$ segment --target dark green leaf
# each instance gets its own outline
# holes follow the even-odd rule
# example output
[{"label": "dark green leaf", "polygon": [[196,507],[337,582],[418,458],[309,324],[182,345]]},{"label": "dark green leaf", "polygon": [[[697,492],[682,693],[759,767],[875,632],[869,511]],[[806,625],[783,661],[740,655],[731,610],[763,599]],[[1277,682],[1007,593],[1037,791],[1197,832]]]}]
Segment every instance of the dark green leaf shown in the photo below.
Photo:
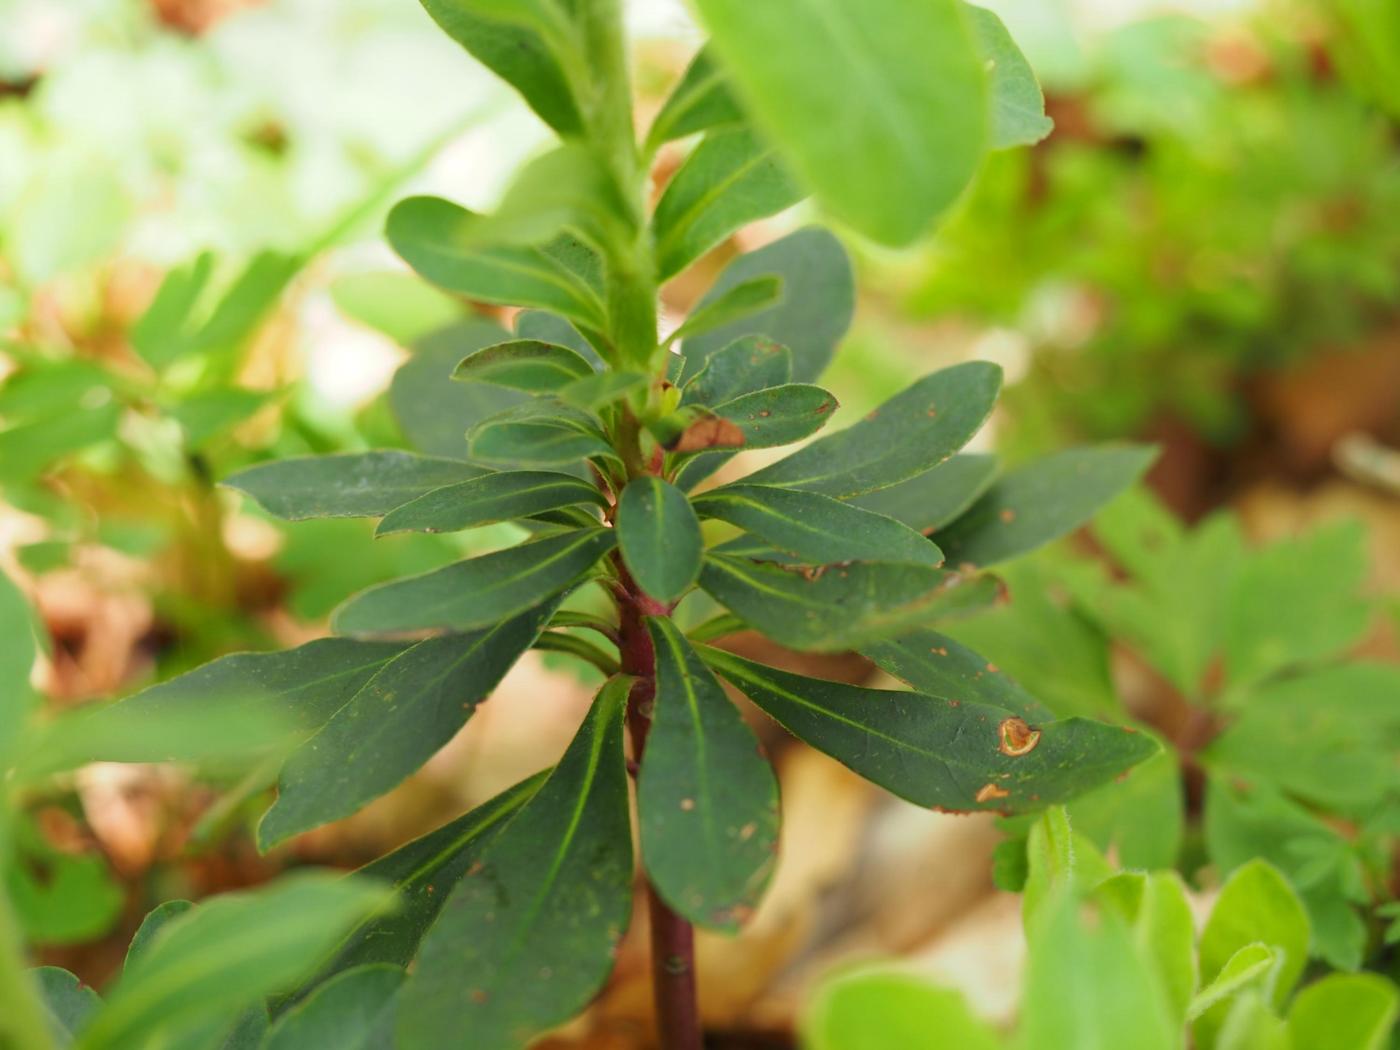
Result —
[{"label": "dark green leaf", "polygon": [[932,542],[893,519],[865,511],[817,493],[740,483],[708,492],[696,498],[695,509],[702,516],[720,519],[745,530],[800,562],[814,566],[848,561],[903,561],[936,566],[942,563],[942,554]]},{"label": "dark green leaf", "polygon": [[323,638],[283,652],[233,654],[111,705],[81,712],[53,723],[53,731],[40,738],[26,755],[22,769],[30,776],[96,761],[137,762],[195,761],[224,756],[247,756],[290,744],[314,731],[357,692],[387,661],[405,649],[402,644]]},{"label": "dark green leaf", "polygon": [[399,967],[377,964],[347,970],[321,986],[302,1002],[282,1016],[267,1034],[261,1050],[312,1050],[318,1048],[341,1050],[392,1050],[392,1035],[396,1017],[396,996],[406,976]]},{"label": "dark green leaf", "polygon": [[858,562],[804,569],[756,562],[712,552],[707,557],[699,580],[703,589],[754,628],[782,644],[798,650],[841,651],[895,635],[932,620],[960,615],[996,600],[1001,585],[994,578],[983,576],[969,578],[924,564]]},{"label": "dark green leaf", "polygon": [[424,456],[393,449],[290,458],[261,464],[233,475],[222,482],[247,494],[271,514],[286,521],[328,517],[377,517],[434,489],[482,476],[483,471],[458,460]]},{"label": "dark green leaf", "polygon": [[606,438],[596,418],[586,411],[566,405],[556,400],[538,397],[479,422],[467,433],[470,458],[484,464],[507,469],[547,468],[574,465],[587,458],[616,456],[615,450]]},{"label": "dark green leaf", "polygon": [[773,307],[684,340],[685,378],[693,376],[710,356],[744,336],[762,336],[792,349],[792,381],[813,382],[822,374],[850,325],[854,309],[854,279],[850,262],[840,242],[828,231],[818,228],[805,228],[730,262],[694,310],[698,313],[742,283],[770,274],[782,279],[782,297]]},{"label": "dark green leaf", "polygon": [[772,306],[780,300],[782,293],[782,279],[775,275],[765,275],[739,283],[692,313],[670,336],[670,341],[683,340],[718,327],[729,325]]},{"label": "dark green leaf", "polygon": [[603,307],[596,291],[571,268],[545,248],[526,246],[479,247],[474,244],[477,215],[440,198],[414,197],[398,203],[389,216],[385,233],[394,249],[424,278],[450,291],[494,303],[536,307],[553,311],[595,329],[603,326]]},{"label": "dark green leaf", "polygon": [[437,917],[458,881],[479,860],[487,846],[521,807],[532,798],[547,776],[547,770],[524,780],[448,824],[405,845],[359,870],[362,876],[394,885],[398,907],[390,912],[378,914],[356,929],[339,949],[324,973],[331,974],[368,963],[388,963],[406,967],[417,953],[421,941]]},{"label": "dark green leaf", "polygon": [[539,34],[526,27],[484,17],[459,0],[422,0],[424,7],[442,29],[481,62],[516,89],[543,120],[562,135],[578,135],[584,125],[567,76]]},{"label": "dark green leaf", "polygon": [[761,336],[745,336],[710,355],[701,368],[684,386],[682,404],[716,405],[731,401],[744,394],[789,383],[792,373],[792,355],[789,349]]},{"label": "dark green leaf", "polygon": [[1003,708],[903,692],[871,689],[797,676],[707,647],[701,649],[703,659],[791,732],[891,792],[917,804],[956,811],[980,810],[1025,811],[1064,801],[1115,776],[1156,752],[1156,744],[1144,735],[1078,718],[1031,725]]},{"label": "dark green leaf", "polygon": [[425,574],[371,588],[346,602],[332,615],[336,631],[347,634],[399,634],[438,629],[465,631],[486,627],[549,600],[582,579],[616,543],[613,529],[596,528],[565,532],[450,565]]},{"label": "dark green leaf", "polygon": [[547,603],[479,632],[427,638],[391,660],[286,761],[279,776],[277,800],[258,826],[258,844],[264,851],[297,834],[349,815],[399,784],[454,737],[474,711],[534,641],[554,611],[554,603]]},{"label": "dark green leaf", "polygon": [[716,415],[737,425],[743,432],[743,448],[765,448],[789,444],[810,436],[829,422],[839,405],[835,397],[821,387],[807,384],[786,384],[743,395],[715,408]]},{"label": "dark green leaf", "polygon": [[482,381],[532,393],[553,392],[575,380],[596,374],[589,362],[572,350],[560,345],[534,340],[517,340],[493,345],[474,352],[457,366],[452,378],[464,381]]},{"label": "dark green leaf", "polygon": [[662,479],[642,475],[630,481],[622,491],[616,514],[617,538],[622,558],[628,570],[646,594],[658,601],[669,602],[680,598],[694,583],[700,571],[703,544],[698,519],[685,494]]},{"label": "dark green leaf", "polygon": [[187,900],[178,899],[164,902],[147,913],[128,946],[124,963],[124,967],[132,966],[150,947],[156,936],[168,923],[193,909],[195,905]]},{"label": "dark green leaf", "polygon": [[508,333],[494,324],[478,320],[469,320],[428,336],[419,343],[413,356],[397,370],[390,385],[389,402],[394,416],[410,443],[421,451],[465,460],[468,454],[465,432],[472,426],[506,408],[527,401],[528,395],[492,384],[451,382],[453,369],[468,352],[508,339]]},{"label": "dark green leaf", "polygon": [[386,904],[386,891],[370,882],[336,875],[300,873],[250,893],[230,894],[204,904],[171,921],[124,973],[110,992],[106,1006],[85,1029],[78,1045],[86,1050],[103,1047],[163,1045],[184,1033],[215,1020],[231,1020],[245,1007],[292,984],[314,966],[354,924]]},{"label": "dark green leaf", "polygon": [[883,670],[924,694],[951,700],[967,699],[1004,709],[1032,721],[1041,722],[1053,719],[1053,714],[1012,679],[983,657],[949,637],[930,630],[918,630],[897,638],[862,646],[860,652]]},{"label": "dark green leaf", "polygon": [[996,469],[996,459],[992,455],[961,453],[935,467],[904,482],[853,498],[849,502],[856,506],[891,517],[924,534],[943,526],[966,510],[991,485]]},{"label": "dark green leaf", "polygon": [[675,173],[658,203],[652,221],[656,244],[658,276],[663,281],[677,274],[736,229],[795,204],[804,195],[767,144],[746,127],[716,130],[707,135]]},{"label": "dark green leaf", "polygon": [[1152,448],[1140,446],[1103,446],[1063,451],[1023,465],[998,480],[974,505],[936,536],[951,564],[985,566],[1023,554],[1062,536],[1083,524],[1094,512],[1141,476],[1157,453]]},{"label": "dark green leaf", "polygon": [[583,504],[606,505],[597,487],[571,475],[538,471],[504,471],[481,476],[465,482],[436,489],[398,507],[385,516],[376,530],[378,535],[407,530],[434,532],[460,531],[498,522],[530,517],[552,510]]},{"label": "dark green leaf", "polygon": [[695,56],[653,121],[646,140],[652,150],[668,141],[684,137],[713,127],[741,123],[743,116],[708,48],[702,48]]},{"label": "dark green leaf", "polygon": [[71,972],[55,966],[43,966],[30,971],[46,1014],[51,1034],[56,1045],[61,1048],[68,1048],[83,1028],[102,1007],[102,1000],[90,986],[84,984]]},{"label": "dark green leaf", "polygon": [[1049,135],[1055,124],[1045,116],[1043,95],[1034,73],[1005,26],[995,12],[970,4],[965,5],[981,54],[989,65],[989,86],[992,106],[989,147],[993,150],[1034,144]]},{"label": "dark green leaf", "polygon": [[746,108],[831,213],[866,235],[885,244],[902,245],[915,240],[962,191],[980,163],[987,138],[987,87],[982,58],[959,0],[764,0],[698,0],[697,9]]},{"label": "dark green leaf", "polygon": [[807,445],[784,459],[749,476],[750,482],[805,489],[840,498],[849,498],[892,486],[928,472],[958,450],[981,428],[991,410],[1001,384],[1001,368],[987,362],[968,362],[930,374],[877,408],[861,422]]},{"label": "dark green leaf", "polygon": [[542,1031],[571,1017],[606,980],[630,916],[633,863],[623,738],[623,714],[632,679],[612,679],[600,693],[582,728],[546,783],[491,843],[478,865],[458,883],[424,942],[413,977],[404,988],[398,1031],[401,1050],[439,1050],[443,1047],[469,1045],[476,1050],[516,1050]]},{"label": "dark green leaf", "polygon": [[753,734],[709,670],[670,619],[650,618],[647,623],[656,655],[656,704],[638,783],[638,806],[642,850],[648,876],[667,902],[683,916],[702,925],[735,930],[757,905],[775,866],[779,818],[777,781]]}]

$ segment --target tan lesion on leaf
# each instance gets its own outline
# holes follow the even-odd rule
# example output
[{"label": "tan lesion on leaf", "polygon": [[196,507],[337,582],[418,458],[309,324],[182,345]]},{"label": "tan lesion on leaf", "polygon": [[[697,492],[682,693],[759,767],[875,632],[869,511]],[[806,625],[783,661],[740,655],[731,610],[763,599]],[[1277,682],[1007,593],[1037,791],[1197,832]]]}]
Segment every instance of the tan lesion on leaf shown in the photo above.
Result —
[{"label": "tan lesion on leaf", "polygon": [[1021,757],[1035,749],[1041,737],[1041,732],[1031,727],[1021,718],[1013,716],[1001,721],[998,728],[999,750],[1008,757]]},{"label": "tan lesion on leaf", "polygon": [[980,804],[984,804],[990,801],[1008,798],[1010,793],[996,784],[989,782],[980,789],[975,796],[975,801]]}]

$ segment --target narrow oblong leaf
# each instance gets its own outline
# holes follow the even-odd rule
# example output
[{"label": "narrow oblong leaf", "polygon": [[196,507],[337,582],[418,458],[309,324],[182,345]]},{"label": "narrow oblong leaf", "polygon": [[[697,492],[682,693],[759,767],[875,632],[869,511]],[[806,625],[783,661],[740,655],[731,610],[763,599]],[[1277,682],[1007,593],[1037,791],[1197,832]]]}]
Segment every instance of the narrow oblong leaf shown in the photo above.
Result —
[{"label": "narrow oblong leaf", "polygon": [[739,227],[775,213],[797,202],[804,195],[768,144],[747,127],[719,129],[708,134],[675,173],[657,205],[652,221],[655,239],[659,280],[671,278]]},{"label": "narrow oblong leaf", "polygon": [[736,525],[804,564],[832,564],[844,561],[900,561],[936,566],[942,563],[942,553],[934,543],[899,522],[816,493],[774,487],[738,483],[697,496],[694,505],[700,516],[715,518]]},{"label": "narrow oblong leaf", "polygon": [[660,478],[644,476],[632,479],[623,490],[617,507],[616,528],[618,543],[623,562],[636,581],[650,597],[663,602],[675,601],[692,586],[699,575],[703,543],[698,519],[685,494]]},{"label": "narrow oblong leaf", "polygon": [[775,447],[802,440],[824,427],[831,419],[839,405],[835,397],[823,388],[808,384],[786,384],[743,395],[715,408],[716,415],[735,424],[743,434],[743,448]]},{"label": "narrow oblong leaf", "polygon": [[682,340],[718,327],[731,324],[759,311],[770,307],[780,300],[782,292],[782,281],[779,276],[770,274],[743,281],[692,313],[669,337],[670,341]]},{"label": "narrow oblong leaf", "polygon": [[991,108],[989,148],[999,150],[1039,142],[1053,131],[1054,124],[1045,114],[1043,95],[1034,73],[1001,19],[991,10],[967,3],[966,8],[980,51],[989,65],[989,83]]},{"label": "narrow oblong leaf", "polygon": [[1249,987],[1257,987],[1266,983],[1269,973],[1277,966],[1278,960],[1273,949],[1261,943],[1256,943],[1239,948],[1229,959],[1210,983],[1193,996],[1188,1006],[1186,1017],[1187,1021],[1193,1021],[1208,1010],[1214,1008]]},{"label": "narrow oblong leaf", "polygon": [[422,946],[415,972],[402,994],[397,1037],[401,1050],[425,1050],[468,1045],[479,1050],[515,1050],[540,1032],[569,1018],[598,990],[612,968],[614,953],[630,918],[633,861],[623,740],[623,715],[632,678],[614,678],[600,691],[584,724],[548,780],[491,843],[478,864],[458,882]]},{"label": "narrow oblong leaf", "polygon": [[550,600],[585,577],[601,557],[615,546],[614,529],[590,528],[560,533],[458,563],[424,574],[371,588],[348,600],[332,616],[333,628],[341,634],[399,634],[438,629],[468,631],[485,627]]},{"label": "narrow oblong leaf", "polygon": [[891,517],[926,535],[958,517],[992,484],[996,471],[996,457],[987,454],[959,453],[935,467],[904,482],[849,499],[853,505]]},{"label": "narrow oblong leaf", "polygon": [[755,562],[712,551],[706,558],[700,577],[700,587],[743,620],[779,643],[798,650],[841,651],[894,635],[928,622],[985,607],[998,597],[1001,584],[991,576],[965,577],[932,566],[906,563],[861,562],[805,568]]},{"label": "narrow oblong leaf", "polygon": [[568,136],[581,132],[583,124],[578,105],[558,58],[538,33],[527,26],[511,24],[483,16],[481,9],[460,0],[421,0],[425,9],[444,31],[481,62],[517,90],[536,113],[560,134]]},{"label": "narrow oblong leaf", "polygon": [[248,494],[273,516],[291,521],[328,517],[377,517],[436,488],[482,476],[482,469],[457,460],[393,450],[372,451],[288,458],[252,467],[226,478],[222,483]]},{"label": "narrow oblong leaf", "polygon": [[711,356],[740,338],[759,335],[792,349],[791,381],[814,382],[819,378],[851,324],[855,300],[854,277],[850,261],[838,238],[824,229],[812,227],[798,231],[735,259],[726,267],[694,309],[699,313],[741,284],[758,277],[772,275],[782,279],[782,295],[774,306],[684,340],[685,378],[693,377]]},{"label": "narrow oblong leaf", "polygon": [[387,890],[366,880],[321,873],[298,873],[250,893],[229,894],[199,906],[169,922],[111,990],[105,1007],[84,1030],[76,1045],[82,1050],[119,1046],[168,1045],[181,1034],[213,1021],[232,1020],[243,1008],[289,986],[311,969],[354,924],[387,904]]},{"label": "narrow oblong leaf", "polygon": [[257,833],[259,847],[265,851],[295,835],[349,815],[402,782],[450,741],[525,651],[534,643],[558,603],[547,603],[479,632],[428,638],[386,663],[320,730],[289,756],[279,775],[277,800],[262,818]]},{"label": "narrow oblong leaf", "polygon": [[932,630],[920,629],[894,638],[861,646],[860,652],[882,670],[905,683],[918,692],[947,699],[967,699],[1005,709],[1032,721],[1050,721],[1053,713],[1007,675],[983,657],[953,639]]},{"label": "narrow oblong leaf", "polygon": [[385,233],[392,247],[414,270],[431,282],[447,290],[493,303],[534,307],[555,312],[589,327],[602,328],[605,312],[599,294],[582,277],[544,247],[519,245],[483,248],[475,244],[476,230],[472,228],[479,218],[461,207],[439,198],[416,197],[401,201],[389,214]]},{"label": "narrow oblong leaf", "polygon": [[697,0],[697,10],[748,112],[831,213],[878,242],[903,246],[925,231],[935,217],[956,199],[979,165],[989,132],[984,64],[960,0],[764,0]]},{"label": "narrow oblong leaf", "polygon": [[741,123],[744,117],[709,49],[701,48],[693,58],[653,121],[647,136],[648,147],[654,149],[666,142],[720,126]]},{"label": "narrow oblong leaf", "polygon": [[376,530],[377,535],[408,530],[431,532],[454,532],[499,522],[529,517],[566,507],[582,505],[606,505],[597,487],[571,475],[545,471],[502,471],[433,490],[396,508],[383,518]]},{"label": "narrow oblong leaf", "polygon": [[595,418],[587,412],[550,399],[536,398],[480,422],[468,432],[468,453],[474,461],[503,468],[542,468],[567,466],[587,458],[616,456],[614,448],[607,440]]},{"label": "narrow oblong leaf", "polygon": [[396,997],[405,979],[404,971],[391,965],[375,964],[347,970],[324,984],[302,1002],[279,1018],[268,1033],[259,1050],[307,1050],[314,1047],[336,1048],[340,1050],[377,1050],[389,1046],[396,1017]]},{"label": "narrow oblong leaf", "polygon": [[453,375],[454,379],[465,381],[482,381],[533,393],[550,393],[576,380],[596,374],[592,365],[575,351],[563,346],[537,340],[512,340],[475,351],[459,363]]},{"label": "narrow oblong leaf", "polygon": [[608,370],[578,379],[558,389],[555,393],[559,400],[573,407],[591,411],[600,409],[645,388],[651,381],[649,376],[642,372]]},{"label": "narrow oblong leaf", "polygon": [[1083,524],[1098,509],[1141,476],[1156,455],[1155,449],[1142,446],[1104,446],[1062,451],[1019,467],[998,480],[971,508],[938,533],[938,541],[953,565],[987,566],[1030,551],[1064,535]]},{"label": "narrow oblong leaf", "polygon": [[1157,745],[1144,735],[1078,718],[1032,725],[1007,710],[978,703],[945,700],[916,693],[870,689],[791,674],[704,646],[699,651],[707,663],[795,735],[893,793],[916,804],[955,811],[988,810],[1015,812],[1035,810],[1070,798],[1108,780],[1154,753]]},{"label": "narrow oblong leaf", "polygon": [[651,617],[646,621],[656,656],[655,710],[638,781],[638,806],[642,851],[649,878],[670,905],[687,918],[702,925],[735,930],[757,905],[775,867],[778,829],[778,790],[775,776],[755,737],[718,682],[671,620]]},{"label": "narrow oblong leaf", "polygon": [[929,471],[957,451],[979,430],[991,411],[1001,384],[1002,370],[988,362],[967,362],[928,375],[883,404],[859,423],[809,444],[793,454],[749,476],[747,481],[816,491],[837,498],[851,498],[892,486]]},{"label": "narrow oblong leaf", "polygon": [[746,336],[736,340],[709,356],[700,370],[683,385],[682,404],[716,405],[731,401],[744,394],[790,383],[792,376],[792,353],[788,348],[761,336]]},{"label": "narrow oblong leaf", "polygon": [[548,769],[522,781],[447,824],[403,846],[359,870],[360,875],[394,886],[396,909],[375,915],[355,929],[339,948],[331,962],[322,970],[321,978],[358,966],[377,962],[407,967],[458,881],[476,863],[501,829],[533,796],[548,776]]}]

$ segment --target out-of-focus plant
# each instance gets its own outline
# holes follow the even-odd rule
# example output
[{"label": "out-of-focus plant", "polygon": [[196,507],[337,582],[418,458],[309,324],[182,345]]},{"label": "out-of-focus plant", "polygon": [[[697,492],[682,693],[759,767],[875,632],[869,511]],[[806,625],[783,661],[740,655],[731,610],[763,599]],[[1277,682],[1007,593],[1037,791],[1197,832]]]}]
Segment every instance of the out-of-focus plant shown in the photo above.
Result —
[{"label": "out-of-focus plant", "polygon": [[831,978],[817,993],[806,1015],[803,1045],[811,1050],[926,1050],[951,1046],[966,1050],[1082,1050],[1089,1047],[1131,1047],[1143,1050],[1345,1050],[1382,1050],[1389,1046],[1400,998],[1394,983],[1376,974],[1329,974],[1313,980],[1305,976],[1310,938],[1308,913],[1287,881],[1267,861],[1255,860],[1236,869],[1223,885],[1198,936],[1185,886],[1174,871],[1116,870],[1057,808],[1036,819],[1029,836],[1030,874],[1024,891],[1023,918],[1029,948],[1018,1023],[1013,1034],[1003,1034],[973,1014],[962,996],[904,971],[867,968]]},{"label": "out-of-focus plant", "polygon": [[[480,216],[439,198],[410,198],[389,215],[389,242],[424,278],[469,299],[522,308],[513,333],[478,319],[433,334],[396,375],[388,400],[420,454],[391,449],[278,459],[228,479],[280,519],[380,517],[378,532],[458,532],[510,521],[519,544],[361,592],[336,610],[333,636],[286,652],[232,655],[84,717],[61,737],[63,753],[120,761],[209,759],[241,749],[255,759],[248,783],[279,785],[257,833],[263,849],[352,813],[402,782],[452,738],[520,656],[532,647],[568,653],[608,677],[560,763],[363,870],[398,887],[401,910],[358,927],[316,977],[274,1004],[277,1031],[336,1023],[348,1003],[363,1002],[401,1047],[518,1047],[578,1011],[604,982],[632,911],[633,862],[628,773],[635,775],[661,1037],[668,1048],[700,1047],[691,924],[734,931],[757,905],[773,870],[778,826],[776,778],[719,679],[725,678],[789,730],[902,797],[948,810],[1034,811],[1109,780],[1156,751],[1146,735],[1049,711],[929,625],[993,604],[1002,588],[984,569],[1072,530],[1143,470],[1151,452],[1131,446],[1073,450],[998,477],[990,458],[955,455],[986,421],[1001,383],[997,367],[973,362],[929,375],[861,421],[717,488],[695,489],[740,450],[787,446],[816,434],[835,415],[836,399],[816,385],[853,310],[849,266],[835,237],[810,228],[736,260],[671,336],[658,336],[657,290],[733,231],[808,195],[858,232],[890,245],[911,243],[954,201],[988,150],[1036,140],[1047,130],[1036,80],[995,16],[954,0],[908,6],[903,0],[697,4],[711,37],[638,143],[619,4],[614,0],[428,0],[426,7],[449,34],[519,91],[562,142],[521,169],[495,213]],[[798,651],[862,651],[919,691],[872,690],[783,672],[707,644],[747,627]],[[98,1050],[128,1036],[120,983],[110,1002],[79,1028],[77,1046]],[[700,136],[652,209],[646,189],[659,146]],[[268,935],[267,917],[238,916],[246,939]],[[58,762],[35,746],[19,774]]]},{"label": "out-of-focus plant", "polygon": [[[915,315],[958,315],[1011,328],[1025,339],[1028,377],[1008,392],[1010,450],[1022,453],[1072,438],[1134,435],[1166,416],[1184,422],[1213,443],[1227,444],[1246,436],[1253,422],[1246,386],[1252,376],[1356,345],[1394,320],[1400,300],[1394,275],[1400,264],[1400,230],[1390,218],[1400,209],[1400,161],[1393,120],[1353,78],[1339,77],[1329,51],[1351,40],[1375,51],[1366,65],[1384,83],[1379,57],[1389,45],[1379,22],[1342,37],[1323,35],[1323,10],[1285,2],[1246,23],[1220,26],[1172,15],[1129,24],[1087,44],[1081,81],[1060,96],[1061,129],[1032,154],[1006,153],[989,166],[935,241],[904,302]],[[1341,4],[1383,22],[1392,4]]]},{"label": "out-of-focus plant", "polygon": [[[1006,575],[1018,599],[1008,607],[954,626],[949,632],[984,651],[1058,713],[1137,719],[1162,738],[1167,750],[1124,778],[1071,804],[1079,831],[1132,867],[1196,866],[1206,861],[1225,874],[1256,857],[1267,858],[1291,879],[1311,912],[1314,952],[1337,966],[1353,968],[1385,948],[1376,909],[1393,898],[1393,852],[1400,837],[1400,666],[1347,657],[1374,621],[1375,601],[1366,593],[1367,555],[1362,528],[1342,522],[1255,551],[1246,545],[1234,516],[1222,511],[1189,531],[1143,491],[1116,499],[1096,520],[1092,531],[1121,576],[1089,560],[1044,560],[1011,568]],[[1115,647],[1151,669],[1161,693],[1147,710],[1126,711],[1109,665]],[[1005,848],[1003,877],[1013,887],[1024,873],[1015,841]]]}]

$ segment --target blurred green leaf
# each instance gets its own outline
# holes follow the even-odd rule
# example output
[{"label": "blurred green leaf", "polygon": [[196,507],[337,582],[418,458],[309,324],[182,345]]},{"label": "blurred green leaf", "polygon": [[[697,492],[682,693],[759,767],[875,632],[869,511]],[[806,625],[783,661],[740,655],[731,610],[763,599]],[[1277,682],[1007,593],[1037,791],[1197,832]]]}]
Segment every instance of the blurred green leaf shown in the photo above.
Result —
[{"label": "blurred green leaf", "polygon": [[951,638],[931,630],[916,630],[892,639],[863,645],[859,651],[883,671],[903,681],[916,691],[947,699],[968,698],[1007,710],[1036,721],[1052,721],[1052,713],[1007,675],[974,651],[963,646]]},{"label": "blurred green leaf", "polygon": [[391,1045],[392,1032],[396,1019],[397,994],[406,976],[398,967],[376,964],[347,970],[328,981],[278,1020],[267,1034],[262,1050],[307,1050],[314,1047],[336,1048],[340,1050],[374,1050]]},{"label": "blurred green leaf", "polygon": [[1043,96],[1033,71],[1000,18],[991,10],[967,3],[965,8],[982,55],[989,64],[989,90],[992,104],[989,143],[990,149],[1003,149],[1024,145],[1033,145],[1047,136],[1053,128],[1053,122],[1045,116]]},{"label": "blurred green leaf", "polygon": [[652,220],[656,245],[658,276],[663,281],[677,274],[734,231],[796,203],[804,195],[768,144],[746,127],[711,131],[677,170],[657,204]]},{"label": "blurred green leaf", "polygon": [[410,346],[426,335],[463,320],[465,313],[464,305],[412,273],[391,270],[350,274],[335,279],[330,286],[331,296],[338,309],[349,318],[382,334],[402,346]]},{"label": "blurred green leaf", "polygon": [[905,1050],[937,1050],[954,1047],[964,1050],[997,1050],[1004,1045],[993,1028],[975,1016],[959,991],[939,988],[913,975],[893,970],[861,970],[826,981],[806,1010],[802,1026],[803,1045],[813,1050],[886,1050],[895,1046]]},{"label": "blurred green leaf", "polygon": [[912,5],[893,0],[822,0],[818,3],[777,0],[756,4],[735,0],[697,0],[698,13],[712,35],[712,45],[755,120],[832,214],[878,242],[894,245],[910,244],[962,191],[979,164],[987,140],[986,81],[982,58],[960,4],[947,0]]},{"label": "blurred green leaf", "polygon": [[84,984],[71,972],[55,966],[42,966],[31,971],[48,1018],[49,1028],[56,1046],[62,1049],[71,1046],[76,1036],[102,1007],[102,1000],[92,988]]},{"label": "blurred green leaf", "polygon": [[696,54],[652,122],[647,138],[648,147],[654,149],[666,142],[717,127],[741,123],[744,115],[735,101],[724,77],[708,47],[702,47]]},{"label": "blurred green leaf", "polygon": [[1294,1048],[1313,1050],[1381,1050],[1390,1045],[1389,1039],[1400,1007],[1400,996],[1392,982],[1376,974],[1331,974],[1302,990],[1293,1002],[1288,1015],[1288,1029]]},{"label": "blurred green leaf", "polygon": [[1279,1007],[1286,1001],[1307,962],[1310,937],[1308,917],[1301,902],[1282,875],[1265,861],[1255,860],[1235,870],[1223,886],[1200,938],[1200,970],[1203,983],[1213,982],[1224,970],[1230,959],[1241,949],[1258,942],[1279,952],[1277,976],[1272,986],[1273,1003]]}]

